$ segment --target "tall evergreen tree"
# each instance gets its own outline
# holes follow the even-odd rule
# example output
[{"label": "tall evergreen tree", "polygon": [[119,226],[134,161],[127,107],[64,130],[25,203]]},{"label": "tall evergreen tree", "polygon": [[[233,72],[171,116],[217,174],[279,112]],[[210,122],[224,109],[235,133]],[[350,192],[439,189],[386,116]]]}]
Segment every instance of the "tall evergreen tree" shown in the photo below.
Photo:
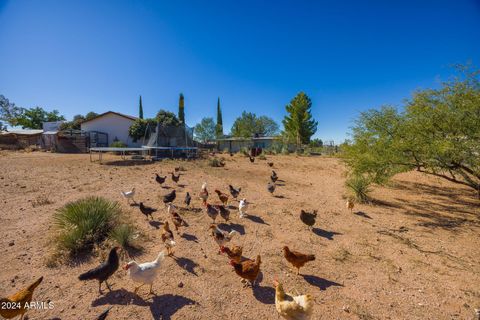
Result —
[{"label": "tall evergreen tree", "polygon": [[142,98],[140,94],[139,103],[139,118],[142,119],[144,118],[143,113]]},{"label": "tall evergreen tree", "polygon": [[184,105],[184,97],[182,93],[180,93],[179,99],[179,103],[178,118],[180,122],[180,123],[185,124],[185,120]]},{"label": "tall evergreen tree", "polygon": [[298,145],[309,143],[312,135],[316,132],[317,128],[318,122],[313,119],[311,112],[311,106],[312,104],[310,99],[304,92],[300,92],[291,100],[290,104],[286,106],[286,110],[288,113],[282,122],[284,126],[284,132],[287,137]]},{"label": "tall evergreen tree", "polygon": [[223,137],[223,122],[221,109],[220,104],[220,100],[218,97],[217,104],[217,116],[216,133],[216,137],[219,138]]}]

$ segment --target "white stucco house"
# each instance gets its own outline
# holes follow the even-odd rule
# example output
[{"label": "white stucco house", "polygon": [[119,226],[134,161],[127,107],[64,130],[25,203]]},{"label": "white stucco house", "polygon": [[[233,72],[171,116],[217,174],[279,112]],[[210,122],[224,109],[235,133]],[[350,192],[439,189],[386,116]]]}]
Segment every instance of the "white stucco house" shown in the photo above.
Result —
[{"label": "white stucco house", "polygon": [[81,123],[81,131],[96,131],[106,133],[108,134],[108,145],[110,146],[114,140],[118,140],[123,142],[129,147],[141,147],[141,141],[133,142],[132,138],[128,134],[130,126],[132,125],[137,118],[132,116],[126,115],[117,112],[109,111]]}]

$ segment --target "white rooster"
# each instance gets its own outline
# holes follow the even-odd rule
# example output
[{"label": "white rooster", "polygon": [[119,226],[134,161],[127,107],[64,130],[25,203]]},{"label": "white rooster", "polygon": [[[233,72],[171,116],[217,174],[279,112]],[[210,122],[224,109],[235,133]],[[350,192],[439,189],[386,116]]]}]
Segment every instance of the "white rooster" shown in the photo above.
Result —
[{"label": "white rooster", "polygon": [[165,252],[162,250],[154,261],[145,263],[139,264],[134,260],[129,262],[124,266],[124,270],[128,270],[129,276],[135,282],[142,284],[134,289],[135,294],[143,285],[148,284],[150,285],[150,289],[149,294],[153,294],[152,288],[154,280],[156,279],[161,263],[165,257]]},{"label": "white rooster", "polygon": [[130,199],[134,201],[134,203],[136,203],[134,199],[135,192],[135,188],[131,188],[133,189],[129,191],[121,191],[122,196],[126,199],[127,199],[127,203],[130,203]]},{"label": "white rooster", "polygon": [[248,206],[249,204],[245,198],[244,198],[240,200],[239,204],[239,208],[240,218],[243,218],[247,212]]}]

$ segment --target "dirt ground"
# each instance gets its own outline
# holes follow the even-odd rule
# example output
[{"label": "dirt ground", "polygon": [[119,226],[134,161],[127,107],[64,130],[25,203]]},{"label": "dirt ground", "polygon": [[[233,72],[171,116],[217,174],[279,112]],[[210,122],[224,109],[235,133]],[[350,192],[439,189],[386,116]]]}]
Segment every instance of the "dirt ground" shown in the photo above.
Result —
[{"label": "dirt ground", "polygon": [[[0,243],[1,249],[0,296],[10,295],[42,275],[45,279],[35,292],[34,301],[53,301],[54,309],[28,311],[29,319],[93,319],[109,306],[114,305],[108,319],[277,319],[272,282],[276,277],[292,293],[311,293],[315,298],[314,319],[473,319],[475,308],[480,308],[480,206],[472,191],[444,181],[414,172],[398,175],[389,187],[376,188],[373,192],[374,204],[356,206],[353,214],[345,208],[344,167],[338,159],[322,157],[268,156],[281,180],[275,198],[265,189],[271,171],[264,160],[252,164],[242,156],[226,157],[226,168],[211,168],[202,160],[189,162],[168,160],[151,164],[131,165],[90,163],[88,155],[5,152],[0,154]],[[133,294],[134,284],[122,269],[116,272],[111,282],[113,291],[99,295],[96,281],[82,282],[77,279],[79,274],[98,264],[100,255],[75,266],[46,267],[54,249],[50,241],[53,231],[52,216],[56,209],[71,201],[90,195],[96,195],[119,201],[126,212],[145,236],[140,244],[144,249],[135,259],[141,262],[152,261],[163,248],[160,237],[160,223],[168,216],[158,197],[171,190],[161,188],[154,180],[154,173],[167,174],[180,165],[185,167],[178,187],[169,179],[166,184],[177,189],[176,205],[181,206],[186,190],[193,195],[195,208],[202,208],[197,196],[203,181],[208,182],[211,199],[219,203],[213,191],[216,187],[228,193],[228,183],[242,188],[241,196],[252,202],[248,218],[240,219],[237,211],[232,210],[232,222],[220,227],[239,230],[241,234],[231,242],[244,246],[244,256],[253,258],[259,253],[262,258],[261,282],[257,288],[243,288],[239,277],[233,272],[226,256],[217,254],[217,247],[207,230],[210,220],[203,211],[191,211],[183,214],[189,225],[183,237],[176,236],[175,258],[166,258],[154,287],[157,296],[147,296],[148,287],[141,288],[139,295]],[[303,252],[316,254],[316,260],[303,268],[299,276],[292,273],[280,250],[285,245]],[[153,215],[157,223],[149,223],[136,207],[127,205],[119,192],[133,187],[137,190],[136,199],[160,210]],[[317,209],[319,214],[314,230],[310,232],[297,217],[302,208],[308,210]]]}]

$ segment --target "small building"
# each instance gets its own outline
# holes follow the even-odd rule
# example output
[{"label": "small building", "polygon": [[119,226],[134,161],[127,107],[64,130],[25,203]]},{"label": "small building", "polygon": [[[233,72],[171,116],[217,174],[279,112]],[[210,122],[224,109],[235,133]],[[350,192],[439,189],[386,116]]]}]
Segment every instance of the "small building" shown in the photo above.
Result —
[{"label": "small building", "polygon": [[263,137],[254,137],[250,138],[234,137],[222,138],[216,140],[217,150],[222,151],[226,150],[233,153],[241,151],[244,148],[250,149],[253,148],[267,149],[272,147],[276,143],[282,143],[281,137],[273,136],[265,136]]},{"label": "small building", "polygon": [[98,132],[105,133],[109,136],[107,139],[109,147],[114,141],[120,141],[124,143],[129,147],[141,147],[141,141],[133,142],[133,139],[129,135],[129,128],[137,118],[132,116],[126,115],[117,112],[109,111],[81,123],[81,131],[88,132]]},{"label": "small building", "polygon": [[24,129],[20,130],[16,130],[0,132],[0,148],[11,149],[22,149],[33,145],[40,146],[42,141],[42,136],[43,130],[33,129]]}]

